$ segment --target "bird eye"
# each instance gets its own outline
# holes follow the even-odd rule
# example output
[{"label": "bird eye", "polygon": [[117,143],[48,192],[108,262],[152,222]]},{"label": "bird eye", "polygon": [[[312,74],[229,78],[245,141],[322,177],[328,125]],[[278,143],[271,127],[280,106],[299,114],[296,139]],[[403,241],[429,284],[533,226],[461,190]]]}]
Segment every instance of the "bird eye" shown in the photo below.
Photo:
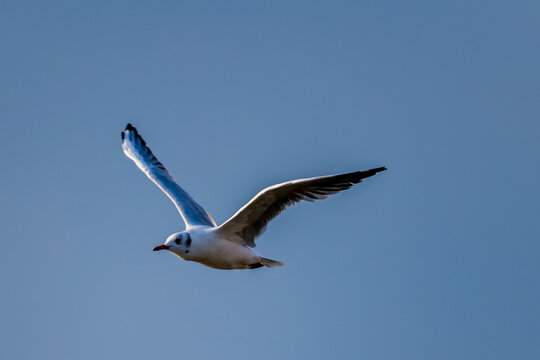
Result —
[{"label": "bird eye", "polygon": [[177,238],[176,240],[175,238],[175,243],[178,245],[180,245],[182,241],[181,238]]}]

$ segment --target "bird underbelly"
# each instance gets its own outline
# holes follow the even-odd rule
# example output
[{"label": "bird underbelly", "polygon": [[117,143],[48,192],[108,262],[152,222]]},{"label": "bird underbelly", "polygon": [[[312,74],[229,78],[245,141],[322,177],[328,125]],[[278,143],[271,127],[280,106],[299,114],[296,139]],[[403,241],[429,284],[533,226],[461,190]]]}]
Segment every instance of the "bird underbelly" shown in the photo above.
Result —
[{"label": "bird underbelly", "polygon": [[260,257],[254,250],[238,244],[227,241],[220,240],[208,247],[201,247],[189,260],[195,261],[212,268],[221,269],[246,269],[251,267],[249,266],[260,261]]}]

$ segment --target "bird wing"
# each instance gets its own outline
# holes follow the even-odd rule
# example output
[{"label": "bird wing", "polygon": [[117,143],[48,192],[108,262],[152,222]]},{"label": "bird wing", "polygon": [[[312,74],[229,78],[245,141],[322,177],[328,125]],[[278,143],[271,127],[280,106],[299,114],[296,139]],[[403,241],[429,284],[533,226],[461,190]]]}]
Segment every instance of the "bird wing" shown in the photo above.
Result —
[{"label": "bird wing", "polygon": [[196,203],[186,191],[182,189],[159,160],[153,154],[143,139],[132,125],[128,124],[122,134],[122,147],[124,152],[127,157],[134,161],[137,166],[170,198],[177,208],[185,223],[187,228],[198,225],[216,226],[216,224],[209,214],[198,204]]},{"label": "bird wing", "polygon": [[228,220],[217,228],[217,232],[225,238],[229,240],[246,246],[255,247],[255,238],[262,233],[269,222],[288,207],[303,200],[312,202],[316,200],[327,198],[331,195],[347,189],[366,178],[386,169],[385,166],[364,171],[294,180],[274,185],[266,188],[259,192],[255,197]]}]

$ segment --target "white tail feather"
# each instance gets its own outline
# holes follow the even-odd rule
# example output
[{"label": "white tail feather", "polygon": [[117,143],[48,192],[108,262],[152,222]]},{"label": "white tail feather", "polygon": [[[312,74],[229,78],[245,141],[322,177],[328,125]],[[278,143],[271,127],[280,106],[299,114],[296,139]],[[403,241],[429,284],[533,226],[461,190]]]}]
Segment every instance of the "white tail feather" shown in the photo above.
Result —
[{"label": "white tail feather", "polygon": [[266,258],[261,257],[260,263],[264,266],[268,268],[282,266],[286,264],[283,262],[278,261]]}]

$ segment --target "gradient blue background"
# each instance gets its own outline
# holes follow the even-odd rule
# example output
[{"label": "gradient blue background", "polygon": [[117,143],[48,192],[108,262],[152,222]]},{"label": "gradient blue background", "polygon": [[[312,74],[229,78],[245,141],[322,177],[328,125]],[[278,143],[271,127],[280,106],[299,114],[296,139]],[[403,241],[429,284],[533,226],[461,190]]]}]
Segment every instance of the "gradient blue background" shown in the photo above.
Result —
[{"label": "gradient blue background", "polygon": [[[272,1],[182,2],[178,1],[34,2],[3,0],[0,5],[0,145],[1,155],[0,220],[0,359],[540,359],[540,221],[540,101],[540,4],[536,1]],[[258,241],[258,252],[287,263],[286,267],[251,271],[218,271],[150,250],[184,226],[173,205],[121,152],[120,132],[128,121],[136,125],[160,160],[220,224],[263,187],[295,178],[358,170],[384,165],[390,169],[346,192],[316,204],[300,204],[278,217]]]}]

